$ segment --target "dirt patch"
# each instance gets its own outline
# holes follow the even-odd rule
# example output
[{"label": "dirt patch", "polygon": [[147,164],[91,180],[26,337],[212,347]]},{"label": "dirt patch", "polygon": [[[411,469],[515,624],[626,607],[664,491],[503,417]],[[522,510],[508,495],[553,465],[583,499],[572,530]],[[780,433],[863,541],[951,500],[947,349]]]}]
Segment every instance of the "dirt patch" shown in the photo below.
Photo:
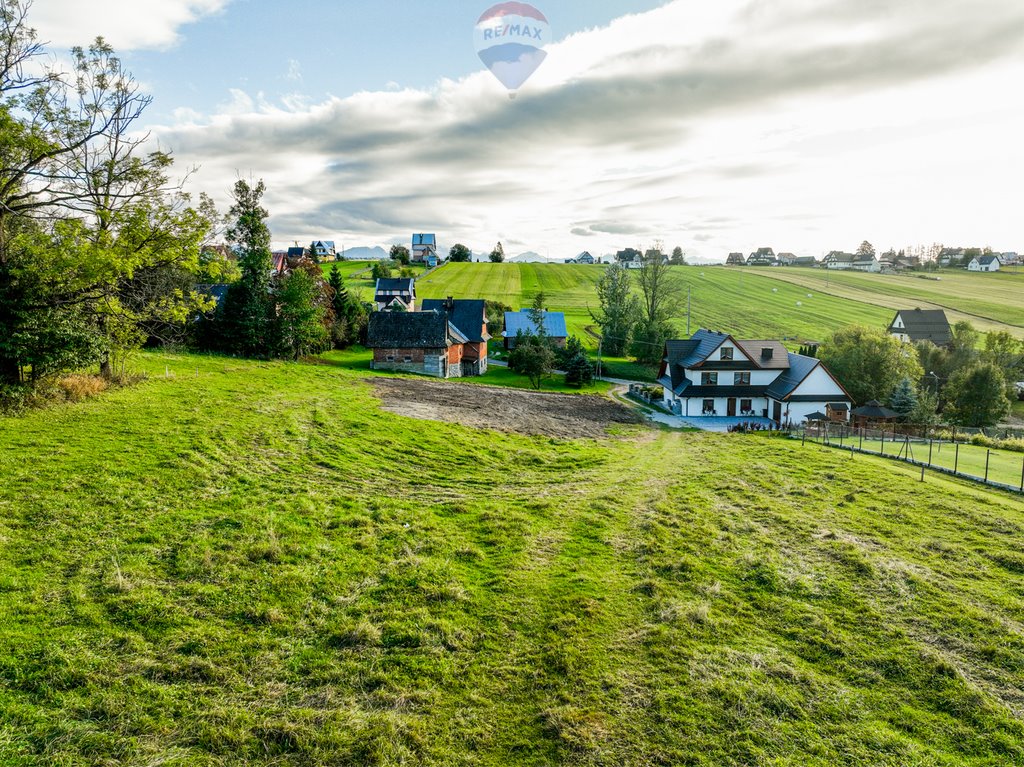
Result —
[{"label": "dirt patch", "polygon": [[505,388],[409,379],[373,378],[366,381],[373,384],[385,410],[408,417],[445,422],[454,422],[471,427],[517,433],[565,438],[595,438],[607,436],[607,428],[614,424],[638,424],[643,419],[633,410],[602,396],[594,396],[541,393]]}]

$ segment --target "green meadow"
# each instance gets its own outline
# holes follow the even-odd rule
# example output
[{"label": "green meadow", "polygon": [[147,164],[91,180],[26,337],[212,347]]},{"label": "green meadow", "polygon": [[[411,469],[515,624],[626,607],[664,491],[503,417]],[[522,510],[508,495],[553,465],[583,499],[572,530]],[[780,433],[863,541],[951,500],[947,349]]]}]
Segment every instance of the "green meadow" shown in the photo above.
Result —
[{"label": "green meadow", "polygon": [[[691,331],[703,327],[730,332],[744,338],[786,338],[795,341],[820,340],[839,327],[858,322],[886,327],[892,313],[877,306],[828,295],[811,294],[807,289],[748,273],[716,267],[677,267],[672,270],[690,293]],[[544,292],[550,309],[565,312],[570,332],[593,346],[596,342],[585,331],[594,325],[590,312],[597,309],[596,284],[606,267],[596,266],[544,264],[449,264],[417,282],[419,297],[434,298],[450,295],[466,298],[484,298],[503,302],[516,309],[528,307],[537,293]],[[685,302],[682,319],[676,324],[680,333],[686,333]]]},{"label": "green meadow", "polygon": [[0,421],[0,765],[589,765],[998,766],[1024,763],[1020,692],[1024,687],[1023,501],[941,476],[920,484],[912,467],[789,440],[621,427],[604,439],[567,440],[483,431],[384,413],[358,362],[261,363],[211,357],[143,354],[138,363],[152,378],[95,399]]},{"label": "green meadow", "polygon": [[783,268],[739,270],[744,273],[753,274],[833,296],[889,309],[890,318],[894,310],[914,307],[946,309],[951,321],[967,320],[983,331],[1008,331],[1019,337],[1024,337],[1024,273],[1014,268],[995,273],[971,273],[961,269],[945,269],[935,273],[873,274],[787,267]]}]

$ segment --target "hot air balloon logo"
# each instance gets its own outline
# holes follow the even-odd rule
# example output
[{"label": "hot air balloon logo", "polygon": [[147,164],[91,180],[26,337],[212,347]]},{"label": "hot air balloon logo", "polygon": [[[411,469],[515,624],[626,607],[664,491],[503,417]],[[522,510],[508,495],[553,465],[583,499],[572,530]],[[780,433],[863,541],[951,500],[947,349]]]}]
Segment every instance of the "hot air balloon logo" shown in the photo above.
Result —
[{"label": "hot air balloon logo", "polygon": [[544,48],[551,42],[550,26],[544,14],[532,6],[522,2],[503,2],[492,7],[481,16],[475,27],[474,38],[477,52],[483,62],[503,85],[510,90],[510,98],[515,98],[516,92],[534,73],[548,56]]}]

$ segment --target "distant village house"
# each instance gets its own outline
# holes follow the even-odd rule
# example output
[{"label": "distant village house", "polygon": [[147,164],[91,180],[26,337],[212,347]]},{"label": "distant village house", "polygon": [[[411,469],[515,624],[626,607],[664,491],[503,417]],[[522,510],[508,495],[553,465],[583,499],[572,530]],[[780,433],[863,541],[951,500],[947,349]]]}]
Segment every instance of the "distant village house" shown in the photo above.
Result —
[{"label": "distant village house", "polygon": [[416,312],[416,303],[415,280],[411,278],[391,278],[389,279],[378,279],[376,283],[374,302],[378,311],[387,312],[395,311]]},{"label": "distant village house", "polygon": [[438,256],[437,243],[435,234],[430,234],[422,233],[420,234],[413,234],[412,240],[411,261],[415,263],[425,263],[430,255]]},{"label": "distant village house", "polygon": [[1002,265],[999,255],[989,254],[975,257],[971,260],[967,267],[968,270],[974,272],[995,272],[999,271]]},{"label": "distant village house", "polygon": [[952,331],[944,310],[925,310],[918,308],[912,310],[902,310],[898,312],[888,328],[888,333],[903,342],[914,343],[921,341],[927,341],[939,346],[948,346],[952,340]]}]

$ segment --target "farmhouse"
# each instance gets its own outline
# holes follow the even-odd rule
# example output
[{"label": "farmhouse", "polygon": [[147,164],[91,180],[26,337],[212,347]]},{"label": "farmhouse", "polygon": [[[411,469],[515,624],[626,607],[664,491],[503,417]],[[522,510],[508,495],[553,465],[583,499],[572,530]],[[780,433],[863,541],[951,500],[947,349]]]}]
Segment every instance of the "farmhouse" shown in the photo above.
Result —
[{"label": "farmhouse", "polygon": [[579,264],[592,265],[596,263],[595,257],[587,251],[584,251],[574,258],[565,260],[567,264]]},{"label": "farmhouse", "polygon": [[742,252],[733,252],[728,255],[726,263],[727,266],[744,266],[746,263],[746,259]]},{"label": "farmhouse", "polygon": [[790,352],[778,341],[736,340],[729,335],[701,329],[691,339],[668,341],[659,375],[659,382],[664,388],[665,405],[673,412],[688,417],[767,417],[779,424],[800,422],[813,413],[843,414],[853,399],[819,360]]},{"label": "farmhouse", "polygon": [[903,342],[929,341],[937,346],[948,346],[952,340],[951,327],[943,310],[924,310],[917,308],[912,310],[902,310],[898,312],[888,328],[888,333]]},{"label": "farmhouse", "polygon": [[372,369],[422,374],[440,378],[462,377],[463,373],[463,358],[466,344],[470,341],[450,321],[447,313],[431,311],[427,312],[375,312],[370,316],[367,345],[373,350]]},{"label": "farmhouse", "polygon": [[467,339],[464,345],[461,362],[462,366],[462,376],[477,376],[486,374],[488,367],[488,342],[491,337],[487,332],[487,320],[484,300],[457,300],[450,297],[443,300],[429,299],[422,301],[422,313],[433,312],[444,314],[452,326]]},{"label": "farmhouse", "polygon": [[1002,264],[999,256],[991,254],[989,255],[984,255],[973,258],[966,268],[973,272],[995,272],[1000,270]]},{"label": "farmhouse", "polygon": [[411,278],[402,278],[398,279],[378,279],[376,283],[374,302],[378,311],[401,311],[414,312],[416,303],[415,280]]},{"label": "farmhouse", "polygon": [[[502,334],[506,350],[515,348],[515,338],[520,331],[526,334],[537,334],[539,329],[531,317],[531,310],[524,309],[518,312],[505,312],[505,329]],[[550,312],[545,310],[542,314],[541,325],[545,333],[557,346],[562,347],[566,345],[568,333],[564,313],[558,312]]]}]

